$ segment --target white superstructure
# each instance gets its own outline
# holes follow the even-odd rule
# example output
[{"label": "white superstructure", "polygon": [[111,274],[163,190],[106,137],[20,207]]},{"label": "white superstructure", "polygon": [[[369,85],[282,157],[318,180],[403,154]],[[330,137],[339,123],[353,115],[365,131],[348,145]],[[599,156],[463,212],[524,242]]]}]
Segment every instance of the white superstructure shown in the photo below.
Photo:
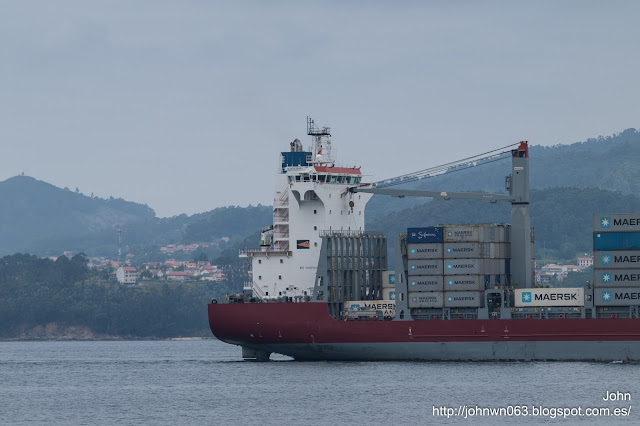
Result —
[{"label": "white superstructure", "polygon": [[263,230],[261,234],[260,249],[242,249],[239,256],[251,259],[251,281],[245,284],[245,291],[252,291],[254,296],[265,298],[311,296],[319,258],[322,232],[349,231],[356,233],[364,230],[364,208],[372,195],[364,193],[350,194],[346,188],[361,185],[362,175],[359,168],[335,167],[335,162],[331,155],[330,128],[318,129],[312,120],[308,119],[308,134],[312,136],[313,142],[309,150],[304,151],[298,138],[290,144],[290,151],[281,153],[281,167],[277,175],[273,211],[273,225]]}]

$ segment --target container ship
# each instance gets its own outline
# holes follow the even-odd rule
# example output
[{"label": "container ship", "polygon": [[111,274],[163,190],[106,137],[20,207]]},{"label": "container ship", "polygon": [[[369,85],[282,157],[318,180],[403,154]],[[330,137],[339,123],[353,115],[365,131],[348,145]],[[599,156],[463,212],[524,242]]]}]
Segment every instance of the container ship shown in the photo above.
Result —
[{"label": "container ship", "polygon": [[[500,156],[511,157],[511,172],[506,178],[506,193],[498,194],[397,189],[393,187],[442,172],[439,167],[374,183],[365,183],[360,168],[335,166],[329,127],[319,127],[308,117],[307,132],[313,142],[306,151],[297,138],[280,157],[273,208],[273,225],[262,229],[259,247],[241,250],[239,255],[247,261],[250,279],[244,284],[244,292],[207,305],[211,331],[219,340],[242,347],[242,358],[266,362],[273,352],[301,360],[402,360],[451,361],[582,360],[599,361],[640,360],[640,214],[593,214],[594,280],[580,288],[542,288],[535,285],[534,264],[534,235],[529,216],[529,151],[527,142],[447,165],[447,169],[465,164],[479,164]],[[393,239],[394,271],[388,270],[388,239],[380,232],[365,230],[365,206],[374,193],[398,197],[415,196],[442,199],[470,199],[511,203],[511,224],[418,224]]]}]

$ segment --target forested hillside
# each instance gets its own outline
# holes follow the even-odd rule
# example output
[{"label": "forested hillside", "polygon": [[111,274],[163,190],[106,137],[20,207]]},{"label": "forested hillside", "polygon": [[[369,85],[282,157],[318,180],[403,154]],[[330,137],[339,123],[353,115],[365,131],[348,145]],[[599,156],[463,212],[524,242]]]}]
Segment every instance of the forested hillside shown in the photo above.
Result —
[{"label": "forested hillside", "polygon": [[45,327],[60,330],[70,327],[84,331],[82,337],[148,337],[209,336],[206,304],[215,296],[222,297],[230,291],[225,284],[213,283],[176,284],[158,283],[148,283],[143,286],[130,287],[109,281],[99,273],[87,269],[85,255],[76,255],[70,260],[63,256],[54,261],[29,255],[19,254],[0,258],[0,338],[55,338],[59,336],[39,335]]}]

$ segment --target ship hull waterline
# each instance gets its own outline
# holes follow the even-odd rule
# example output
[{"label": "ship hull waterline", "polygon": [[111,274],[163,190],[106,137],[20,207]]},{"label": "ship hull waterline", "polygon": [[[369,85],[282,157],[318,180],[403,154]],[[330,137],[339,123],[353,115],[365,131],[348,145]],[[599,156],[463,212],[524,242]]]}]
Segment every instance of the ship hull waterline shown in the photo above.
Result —
[{"label": "ship hull waterline", "polygon": [[219,340],[264,354],[275,353],[289,356],[297,360],[346,360],[369,361],[396,360],[452,361],[532,361],[536,360],[571,361],[640,361],[640,319],[612,318],[590,319],[528,319],[375,321],[337,321],[328,314],[327,305],[320,303],[237,303],[233,304],[209,304],[208,311],[211,331]]}]

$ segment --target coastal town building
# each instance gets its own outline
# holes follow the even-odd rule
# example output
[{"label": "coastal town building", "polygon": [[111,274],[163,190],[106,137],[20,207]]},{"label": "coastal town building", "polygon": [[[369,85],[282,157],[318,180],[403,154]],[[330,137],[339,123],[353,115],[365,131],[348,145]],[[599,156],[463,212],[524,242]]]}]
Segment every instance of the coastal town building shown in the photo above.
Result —
[{"label": "coastal town building", "polygon": [[138,277],[138,273],[136,268],[131,266],[120,266],[116,271],[116,278],[119,283],[124,284],[136,284]]}]

